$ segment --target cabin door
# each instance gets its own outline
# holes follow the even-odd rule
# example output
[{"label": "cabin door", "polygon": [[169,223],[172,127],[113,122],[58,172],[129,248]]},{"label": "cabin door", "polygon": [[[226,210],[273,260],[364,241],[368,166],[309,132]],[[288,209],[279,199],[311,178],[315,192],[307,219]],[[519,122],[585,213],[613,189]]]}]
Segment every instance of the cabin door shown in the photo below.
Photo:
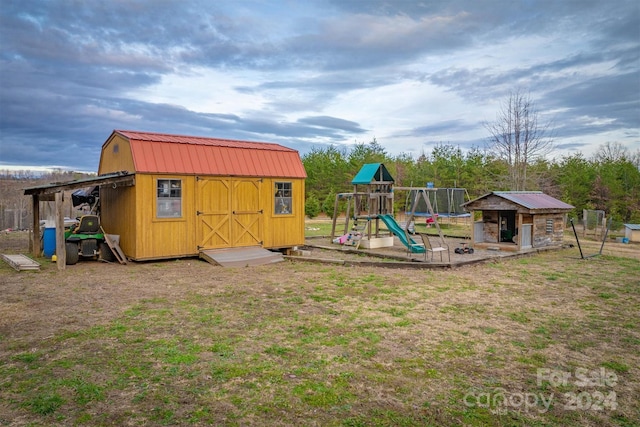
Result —
[{"label": "cabin door", "polygon": [[517,233],[516,232],[516,211],[500,211],[499,215],[500,231],[500,237],[499,242],[507,242],[514,243],[514,237]]},{"label": "cabin door", "polygon": [[260,206],[260,199],[262,184],[262,179],[241,179],[232,181],[231,223],[232,243],[233,247],[246,246],[262,245],[263,241],[263,210]]},{"label": "cabin door", "polygon": [[196,187],[197,191],[196,197],[197,231],[198,250],[220,248],[228,247],[232,246],[231,229],[231,202],[232,190],[230,181],[223,179],[197,177]]}]

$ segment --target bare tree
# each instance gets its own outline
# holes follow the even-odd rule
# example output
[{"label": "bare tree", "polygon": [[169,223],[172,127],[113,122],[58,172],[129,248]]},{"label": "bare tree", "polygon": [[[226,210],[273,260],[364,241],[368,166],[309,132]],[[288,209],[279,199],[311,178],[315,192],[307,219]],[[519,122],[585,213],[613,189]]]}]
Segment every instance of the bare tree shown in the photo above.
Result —
[{"label": "bare tree", "polygon": [[549,134],[551,125],[550,123],[543,124],[539,123],[538,113],[529,95],[524,95],[520,91],[510,92],[509,97],[502,103],[495,122],[483,124],[490,134],[487,145],[491,153],[505,162],[508,168],[510,189],[516,191],[525,190],[527,185],[527,168],[530,163],[549,154],[554,149],[553,140]]},{"label": "bare tree", "polygon": [[607,142],[600,145],[593,157],[595,161],[603,163],[607,162],[611,162],[613,163],[630,159],[630,154],[628,149],[619,142]]}]

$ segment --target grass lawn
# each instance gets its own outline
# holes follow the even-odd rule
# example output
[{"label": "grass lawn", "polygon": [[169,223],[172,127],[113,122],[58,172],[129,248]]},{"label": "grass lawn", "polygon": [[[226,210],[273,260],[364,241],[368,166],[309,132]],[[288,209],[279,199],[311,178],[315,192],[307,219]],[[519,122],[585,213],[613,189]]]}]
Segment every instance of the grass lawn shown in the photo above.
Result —
[{"label": "grass lawn", "polygon": [[[330,236],[332,228],[332,219],[323,219],[307,220],[305,230],[305,237],[326,236]],[[442,220],[439,224],[442,231],[446,236],[457,237],[470,237],[470,226],[461,219],[456,223],[454,219],[450,222],[446,220]],[[424,221],[424,218],[419,218],[415,223],[415,230],[429,234],[437,235],[438,231],[434,226],[428,227]],[[336,223],[336,228],[335,235],[338,236],[342,234],[344,230],[345,218],[339,218]],[[385,224],[381,223],[381,229],[386,230]],[[351,221],[348,229],[352,228],[353,221]]]},{"label": "grass lawn", "polygon": [[350,267],[293,262],[243,269],[223,269],[195,259],[135,264],[124,266],[85,261],[60,272],[45,259],[40,272],[17,272],[0,262],[0,425],[61,426],[145,425],[304,426],[637,426],[640,413],[640,263],[637,259],[607,256],[581,260],[569,249],[445,271]]}]

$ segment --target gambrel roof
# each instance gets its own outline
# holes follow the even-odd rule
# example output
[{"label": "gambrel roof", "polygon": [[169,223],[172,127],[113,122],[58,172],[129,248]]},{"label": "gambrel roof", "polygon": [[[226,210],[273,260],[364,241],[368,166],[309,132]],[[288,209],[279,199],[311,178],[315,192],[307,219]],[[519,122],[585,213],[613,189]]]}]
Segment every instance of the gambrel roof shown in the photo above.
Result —
[{"label": "gambrel roof", "polygon": [[111,136],[103,145],[103,151],[116,135],[128,140],[134,167],[136,173],[157,173],[231,176],[306,178],[306,173],[297,150],[271,143],[232,140],[215,138],[120,130],[114,130]]}]

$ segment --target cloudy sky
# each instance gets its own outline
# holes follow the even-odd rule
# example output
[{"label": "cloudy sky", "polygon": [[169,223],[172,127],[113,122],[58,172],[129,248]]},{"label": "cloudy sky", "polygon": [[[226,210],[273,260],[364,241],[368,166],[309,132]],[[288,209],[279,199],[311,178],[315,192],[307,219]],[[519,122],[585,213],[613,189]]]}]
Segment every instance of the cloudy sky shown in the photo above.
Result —
[{"label": "cloudy sky", "polygon": [[50,166],[96,172],[101,146],[115,128],[279,143],[306,153],[313,147],[350,145],[375,139],[392,155],[429,153],[435,144],[446,143],[466,148],[483,147],[488,133],[482,123],[494,121],[501,104],[514,89],[530,94],[542,121],[554,123],[556,157],[577,152],[590,156],[601,143],[617,142],[634,151],[640,148],[640,2],[634,0],[253,0],[0,0],[0,169]]}]

